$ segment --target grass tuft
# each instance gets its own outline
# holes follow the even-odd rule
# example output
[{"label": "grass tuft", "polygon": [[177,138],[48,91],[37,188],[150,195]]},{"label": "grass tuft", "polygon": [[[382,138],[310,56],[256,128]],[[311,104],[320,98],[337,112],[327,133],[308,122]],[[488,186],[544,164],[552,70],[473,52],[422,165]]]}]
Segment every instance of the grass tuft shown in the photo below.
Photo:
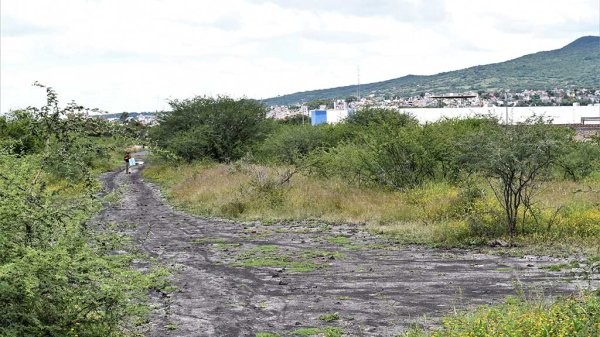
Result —
[{"label": "grass tuft", "polygon": [[327,313],[329,314],[324,314],[320,316],[319,315],[319,320],[325,321],[326,322],[330,322],[335,321],[340,319],[340,317],[338,313]]}]

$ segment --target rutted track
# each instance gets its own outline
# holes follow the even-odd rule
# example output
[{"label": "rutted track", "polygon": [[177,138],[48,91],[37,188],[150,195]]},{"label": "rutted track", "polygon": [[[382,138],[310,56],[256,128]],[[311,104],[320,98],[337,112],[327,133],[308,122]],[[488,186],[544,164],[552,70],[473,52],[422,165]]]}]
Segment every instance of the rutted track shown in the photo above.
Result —
[{"label": "rutted track", "polygon": [[[539,266],[558,262],[548,258],[528,257],[518,259],[480,254],[459,250],[437,250],[420,247],[400,247],[368,234],[354,226],[331,226],[307,223],[285,223],[266,226],[254,223],[241,223],[200,218],[175,210],[166,204],[157,188],[143,181],[138,170],[133,168],[133,173],[127,176],[121,171],[108,174],[103,177],[106,189],[122,188],[124,196],[119,204],[109,205],[94,219],[93,223],[118,223],[135,225],[130,231],[140,248],[165,263],[176,267],[175,281],[178,291],[155,300],[159,307],[149,327],[148,336],[252,336],[261,331],[276,332],[284,336],[297,328],[334,326],[341,327],[348,336],[393,336],[406,329],[410,323],[421,322],[424,315],[430,323],[453,308],[488,303],[499,303],[506,295],[515,295],[515,284],[522,284],[526,292],[539,291],[545,294],[572,292],[578,285],[566,281],[566,273],[546,271]],[[238,258],[251,247],[274,245],[293,257],[308,251],[331,252],[320,256],[312,256],[309,261],[323,267],[309,272],[293,272],[288,269],[234,266]],[[340,319],[329,324],[317,318],[325,313],[338,313]],[[347,245],[324,240],[339,235],[346,237]]]}]

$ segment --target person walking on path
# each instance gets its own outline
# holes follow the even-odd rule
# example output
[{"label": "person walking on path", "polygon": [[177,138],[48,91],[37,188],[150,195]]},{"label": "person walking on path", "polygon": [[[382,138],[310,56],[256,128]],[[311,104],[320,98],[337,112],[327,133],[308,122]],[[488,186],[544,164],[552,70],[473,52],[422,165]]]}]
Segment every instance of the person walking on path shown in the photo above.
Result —
[{"label": "person walking on path", "polygon": [[129,161],[131,157],[130,153],[127,151],[126,151],[124,156],[125,166],[125,170],[126,174],[127,174],[131,173],[129,171],[130,164],[129,166]]}]

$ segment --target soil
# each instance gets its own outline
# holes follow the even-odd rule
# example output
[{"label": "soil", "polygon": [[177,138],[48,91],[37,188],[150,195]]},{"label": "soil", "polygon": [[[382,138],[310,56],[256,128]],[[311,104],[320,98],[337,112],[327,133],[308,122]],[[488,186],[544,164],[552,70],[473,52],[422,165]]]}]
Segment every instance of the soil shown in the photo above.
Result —
[{"label": "soil", "polygon": [[[582,281],[575,281],[567,271],[550,271],[541,267],[564,262],[555,258],[530,256],[516,258],[488,255],[465,250],[434,249],[418,246],[403,246],[368,233],[358,225],[332,225],[316,222],[286,222],[271,224],[249,223],[196,217],[174,209],[166,203],[159,190],[140,176],[141,167],[134,167],[128,176],[122,170],[103,175],[106,191],[117,189],[123,194],[120,202],[107,205],[93,221],[97,223],[119,223],[127,225],[139,248],[174,270],[173,283],[178,289],[170,294],[153,294],[156,309],[147,330],[146,336],[254,336],[259,332],[272,332],[287,337],[300,328],[340,327],[349,336],[394,336],[417,324],[427,327],[441,323],[439,318],[455,310],[476,305],[500,303],[506,296],[520,293],[549,295],[570,293],[585,285]],[[336,313],[339,318],[330,322],[320,319],[321,315]]]}]

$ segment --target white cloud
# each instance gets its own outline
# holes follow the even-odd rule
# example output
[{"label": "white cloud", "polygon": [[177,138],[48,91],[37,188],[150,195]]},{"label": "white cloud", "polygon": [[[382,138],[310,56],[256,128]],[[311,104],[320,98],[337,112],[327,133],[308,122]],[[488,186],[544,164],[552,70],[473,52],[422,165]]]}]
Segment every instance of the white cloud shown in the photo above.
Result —
[{"label": "white cloud", "polygon": [[167,98],[184,98],[199,94],[224,94],[262,98],[299,91],[353,84],[356,80],[356,66],[360,65],[362,83],[389,79],[410,74],[432,74],[476,65],[502,61],[529,53],[558,48],[583,35],[598,35],[599,7],[598,0],[572,0],[568,3],[537,0],[495,2],[462,0],[428,1],[409,0],[387,1],[336,0],[328,1],[305,0],[277,1],[245,0],[219,1],[157,1],[125,0],[67,1],[2,0],[1,4],[0,89],[0,111],[44,103],[43,91],[30,86],[36,80],[56,88],[65,102],[74,99],[85,106],[102,108],[113,112],[163,109]]}]

